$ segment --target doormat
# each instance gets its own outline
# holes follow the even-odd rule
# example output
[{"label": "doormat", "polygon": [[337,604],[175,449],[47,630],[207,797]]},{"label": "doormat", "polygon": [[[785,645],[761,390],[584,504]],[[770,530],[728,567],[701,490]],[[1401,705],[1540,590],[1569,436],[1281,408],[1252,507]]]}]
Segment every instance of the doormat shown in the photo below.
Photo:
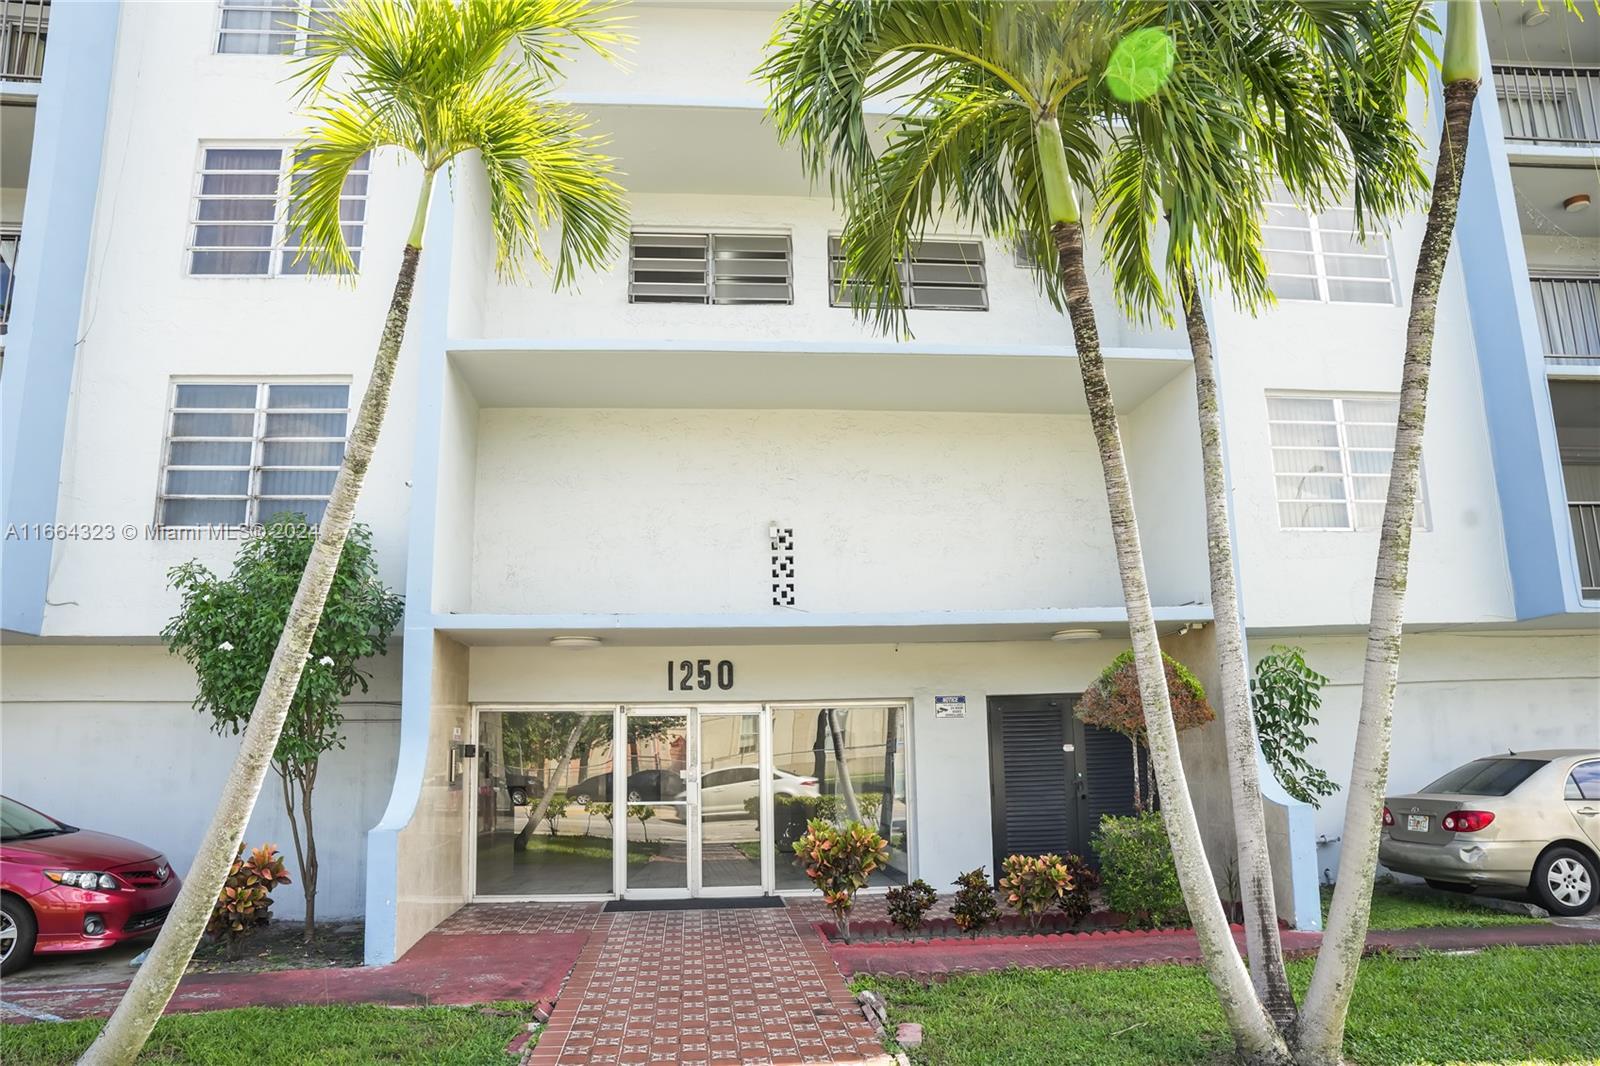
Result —
[{"label": "doormat", "polygon": [[779,908],[784,906],[783,898],[776,896],[756,896],[752,897],[733,897],[674,899],[621,899],[608,902],[601,910],[606,913],[645,911],[668,911]]}]

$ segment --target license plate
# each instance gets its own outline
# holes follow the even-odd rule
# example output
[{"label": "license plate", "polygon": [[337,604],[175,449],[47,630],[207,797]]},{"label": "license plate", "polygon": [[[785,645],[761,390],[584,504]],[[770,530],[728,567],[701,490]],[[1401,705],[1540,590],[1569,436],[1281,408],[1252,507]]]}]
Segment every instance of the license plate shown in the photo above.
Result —
[{"label": "license plate", "polygon": [[1407,815],[1406,826],[1408,832],[1425,833],[1429,830],[1429,816],[1415,814]]}]

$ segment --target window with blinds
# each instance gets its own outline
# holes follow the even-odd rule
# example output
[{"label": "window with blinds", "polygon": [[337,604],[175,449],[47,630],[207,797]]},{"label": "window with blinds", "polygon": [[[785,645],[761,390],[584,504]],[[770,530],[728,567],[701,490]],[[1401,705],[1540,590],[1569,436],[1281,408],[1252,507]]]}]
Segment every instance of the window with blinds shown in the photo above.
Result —
[{"label": "window with blinds", "polygon": [[313,39],[336,0],[220,0],[216,51],[221,54],[285,55],[303,52],[308,41]]},{"label": "window with blinds", "polygon": [[[203,150],[191,222],[188,269],[193,276],[259,276],[300,275],[311,273],[308,260],[295,261],[302,243],[298,231],[288,226],[291,180],[287,172],[292,152],[281,146],[252,146],[244,147],[208,147]],[[342,189],[340,209],[345,239],[354,260],[359,268],[371,155],[363,154],[352,167]]]},{"label": "window with blinds", "polygon": [[633,303],[789,304],[793,302],[791,241],[787,234],[745,234],[634,232],[630,238],[629,299]]},{"label": "window with blinds", "polygon": [[[1337,396],[1322,394],[1267,394],[1269,432],[1280,524],[1283,529],[1326,530],[1379,530],[1387,495],[1398,410],[1398,398],[1381,396]],[[1419,483],[1416,523],[1426,525],[1426,482]]]},{"label": "window with blinds", "polygon": [[1392,304],[1396,302],[1391,256],[1385,237],[1370,234],[1364,242],[1356,235],[1354,210],[1339,208],[1313,214],[1282,198],[1267,202],[1263,233],[1271,288],[1280,300]]},{"label": "window with blinds", "polygon": [[[988,309],[984,249],[981,241],[941,240],[934,239],[912,243],[910,258],[899,263],[902,294],[908,308],[983,311]],[[844,278],[845,259],[839,236],[829,236],[829,285],[831,306],[847,307],[852,305],[852,291],[858,283]]]},{"label": "window with blinds", "polygon": [[263,525],[280,513],[299,513],[313,524],[320,522],[345,450],[350,385],[342,383],[284,381],[256,383],[216,382],[175,382],[161,482],[159,515],[162,526]]}]

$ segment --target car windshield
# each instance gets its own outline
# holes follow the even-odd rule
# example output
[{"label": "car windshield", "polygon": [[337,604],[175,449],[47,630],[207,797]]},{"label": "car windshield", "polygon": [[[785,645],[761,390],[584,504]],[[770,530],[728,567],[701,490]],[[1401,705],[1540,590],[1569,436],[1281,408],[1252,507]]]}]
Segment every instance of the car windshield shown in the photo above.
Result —
[{"label": "car windshield", "polygon": [[61,824],[27,807],[8,798],[0,797],[0,842],[56,835],[67,831]]},{"label": "car windshield", "polygon": [[1539,769],[1547,764],[1547,760],[1516,758],[1490,758],[1477,760],[1451,771],[1422,789],[1422,793],[1443,793],[1484,796],[1507,796]]}]

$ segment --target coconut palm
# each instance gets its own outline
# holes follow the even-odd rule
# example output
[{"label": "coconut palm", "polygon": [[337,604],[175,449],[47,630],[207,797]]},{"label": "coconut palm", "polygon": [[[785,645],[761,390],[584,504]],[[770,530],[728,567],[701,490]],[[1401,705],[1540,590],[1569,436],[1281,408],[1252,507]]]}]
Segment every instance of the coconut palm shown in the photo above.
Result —
[{"label": "coconut palm", "polygon": [[[1193,357],[1217,664],[1248,957],[1256,989],[1284,1034],[1296,1031],[1296,1008],[1285,972],[1267,846],[1256,736],[1229,527],[1215,361],[1203,299],[1205,287],[1223,288],[1240,308],[1256,311],[1268,300],[1259,222],[1261,204],[1274,181],[1313,210],[1352,191],[1356,218],[1364,228],[1410,207],[1422,185],[1417,140],[1405,118],[1401,69],[1415,69],[1423,54],[1417,30],[1428,25],[1414,2],[1338,5],[1290,2],[1184,5],[1174,9],[1189,44],[1185,62],[1209,66],[1208,76],[1138,103],[1111,141],[1096,199],[1119,301],[1134,318],[1164,317],[1171,302],[1180,306]],[[1217,162],[1191,151],[1188,131],[1165,120],[1162,111],[1187,104],[1186,91],[1221,91],[1236,98],[1239,109],[1239,164],[1191,175],[1192,167]],[[1155,249],[1159,218],[1166,239],[1164,256]]]},{"label": "coconut palm", "polygon": [[[1077,187],[1092,187],[1106,178],[1106,144],[1144,101],[1174,76],[1174,52],[1187,42],[1165,3],[1014,3],[986,0],[819,0],[793,9],[781,21],[762,73],[770,83],[770,111],[780,136],[797,142],[812,174],[826,174],[844,210],[844,285],[857,312],[887,331],[904,331],[906,306],[901,266],[917,239],[947,216],[1006,241],[1017,240],[1057,269],[1037,272],[1045,293],[1068,314],[1105,485],[1153,765],[1180,880],[1206,963],[1242,1059],[1259,1062],[1289,1061],[1286,1043],[1255,991],[1229,930],[1202,846],[1181,760],[1145,574],[1137,524],[1111,389],[1106,375],[1084,260],[1084,231]],[[1237,100],[1198,63],[1177,70],[1178,85],[1165,87],[1186,106],[1162,109],[1161,119],[1194,156],[1193,181],[1237,166],[1236,146],[1245,134]],[[867,122],[867,102],[899,93],[897,112],[879,132]]]},{"label": "coconut palm", "polygon": [[[355,267],[341,226],[340,198],[352,164],[370,152],[395,148],[414,157],[423,170],[416,208],[368,384],[310,557],[216,812],[161,933],[107,1026],[81,1061],[94,1064],[131,1062],[143,1046],[191,957],[240,841],[273,754],[323,609],[381,427],[405,331],[434,183],[441,171],[474,152],[487,178],[490,218],[500,270],[514,273],[529,257],[549,269],[557,286],[611,257],[627,228],[622,192],[581,115],[551,100],[550,91],[565,61],[581,48],[609,57],[624,38],[612,3],[586,0],[347,0],[324,13],[296,72],[297,86],[311,124],[290,175],[292,202],[289,224],[312,271],[350,273]],[[547,258],[538,240],[548,228],[560,228],[557,251]]]},{"label": "coconut palm", "polygon": [[1366,934],[1378,851],[1383,797],[1386,788],[1393,708],[1421,458],[1437,304],[1458,210],[1472,114],[1480,80],[1479,8],[1474,0],[1450,0],[1440,74],[1443,85],[1444,119],[1430,202],[1413,281],[1393,457],[1380,536],[1364,664],[1362,692],[1336,885],[1325,935],[1305,1002],[1303,1058],[1318,1065],[1340,1063],[1345,1021]]}]

